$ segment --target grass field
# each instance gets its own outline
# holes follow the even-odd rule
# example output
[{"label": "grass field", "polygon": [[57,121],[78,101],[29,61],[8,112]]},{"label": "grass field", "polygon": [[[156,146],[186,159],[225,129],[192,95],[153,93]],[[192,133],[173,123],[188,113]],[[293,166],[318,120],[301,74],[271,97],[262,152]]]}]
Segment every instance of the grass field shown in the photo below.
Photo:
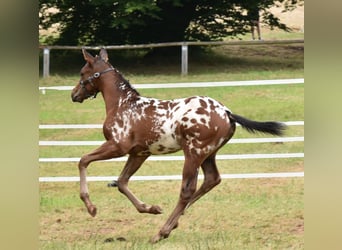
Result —
[{"label": "grass field", "polygon": [[[168,217],[175,205],[179,195],[180,181],[136,181],[130,183],[130,187],[137,196],[147,203],[160,205],[164,212],[161,216],[139,214],[126,198],[115,189],[108,188],[104,182],[89,182],[90,194],[98,209],[98,214],[94,219],[89,216],[79,196],[79,183],[40,183],[40,239],[41,249],[304,249],[304,178],[275,178],[273,179],[247,179],[223,180],[220,185],[196,203],[181,217],[179,228],[174,231],[170,238],[152,246],[147,242],[159,229]],[[244,80],[295,78],[304,78],[303,44],[287,46],[217,47],[208,52],[189,59],[189,76],[180,76],[180,62],[171,60],[164,64],[151,61],[146,65],[132,59],[123,62],[114,58],[109,60],[134,84],[147,83]],[[223,103],[234,112],[253,119],[287,121],[304,120],[304,84],[294,85],[172,89],[148,89],[139,91],[142,95],[163,99],[177,98],[194,95],[204,95],[212,97]],[[100,94],[97,99],[78,104],[72,103],[69,91],[47,91],[45,95],[40,92],[40,124],[79,124],[102,123],[105,117],[103,100]],[[234,160],[217,161],[221,174],[304,171],[304,158],[286,159]],[[222,148],[219,154],[274,153],[292,153],[303,152],[304,142],[283,143],[229,144]],[[49,78],[40,80],[39,86],[75,85],[79,78],[78,73],[83,64],[82,60],[77,64],[73,61],[62,61],[52,67],[56,72]],[[101,129],[70,130],[39,130],[39,140],[103,140]],[[151,162],[147,161],[136,175],[180,175],[182,170],[182,162]],[[40,157],[78,157],[96,148],[91,146],[65,147],[40,146]],[[78,176],[77,163],[39,163],[40,176]],[[90,165],[88,172],[88,176],[99,176],[118,175],[122,168],[123,162],[97,162]],[[304,126],[290,126],[285,136],[304,136]],[[266,137],[262,135],[252,135],[238,128],[234,138]]]},{"label": "grass field", "polygon": [[[108,189],[105,182],[89,183],[90,192],[94,202],[98,206],[99,212],[96,218],[90,218],[78,196],[79,188],[77,183],[40,183],[40,240],[42,249],[303,249],[304,244],[303,203],[303,178],[279,179],[223,180],[221,184],[187,211],[181,219],[179,228],[172,233],[170,238],[155,246],[148,244],[148,238],[155,234],[172,210],[178,198],[180,181],[131,182],[130,187],[142,200],[163,206],[164,214],[157,216],[138,214],[133,206],[115,189]],[[286,85],[282,86],[265,86],[182,89],[180,94],[178,89],[156,90],[140,90],[141,94],[161,98],[171,98],[196,94],[213,96],[237,112],[257,120],[271,119],[283,121],[296,120],[303,120],[303,104],[304,90],[303,85]],[[71,103],[69,93],[64,91],[49,91],[40,97],[40,124],[65,123],[101,123],[104,118],[102,97],[80,104]],[[218,161],[220,173],[231,173],[290,172],[304,170],[303,159],[262,159],[260,160],[240,160]],[[303,152],[303,142],[290,143],[238,144],[226,145],[219,154]],[[103,140],[101,129],[86,129],[84,130],[40,130],[40,140]],[[146,162],[136,175],[165,175],[180,174],[182,170],[182,162]],[[78,171],[76,163],[40,163],[40,176],[78,176]],[[40,147],[40,157],[79,157],[95,148],[88,146],[78,147]],[[119,175],[123,162],[96,162],[89,167],[88,176]],[[301,126],[290,127],[285,136],[304,136],[304,128]],[[238,128],[235,138],[255,137]]]},{"label": "grass field", "polygon": [[303,194],[303,178],[290,179],[264,179],[223,181],[216,189],[199,201],[182,216],[179,227],[171,234],[170,238],[155,245],[149,245],[148,238],[155,234],[171,212],[178,198],[179,182],[174,181],[136,182],[131,184],[132,190],[139,194],[140,198],[147,202],[157,203],[163,207],[164,213],[158,216],[142,214],[138,214],[131,204],[116,190],[107,188],[104,183],[90,183],[89,187],[93,194],[93,199],[99,210],[97,217],[91,218],[87,213],[78,197],[78,183],[40,184],[42,190],[40,202],[41,207],[40,232],[41,249],[300,249],[304,249]]}]

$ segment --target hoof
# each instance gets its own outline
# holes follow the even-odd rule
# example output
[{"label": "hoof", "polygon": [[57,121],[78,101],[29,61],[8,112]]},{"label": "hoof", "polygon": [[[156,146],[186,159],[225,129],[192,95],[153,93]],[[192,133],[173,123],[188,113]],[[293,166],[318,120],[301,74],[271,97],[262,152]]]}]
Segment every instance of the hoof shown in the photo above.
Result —
[{"label": "hoof", "polygon": [[88,212],[92,217],[95,217],[97,212],[97,210],[96,206],[92,205],[91,204],[88,208],[87,206]]},{"label": "hoof", "polygon": [[158,234],[151,238],[150,242],[153,244],[154,244],[164,239],[168,238],[169,234],[163,235],[160,231]]},{"label": "hoof", "polygon": [[162,214],[162,210],[161,207],[157,206],[158,205],[154,205],[150,207],[152,208],[149,209],[149,213],[154,214]]},{"label": "hoof", "polygon": [[160,241],[161,239],[162,241],[162,237],[158,234],[156,235],[155,236],[151,238],[150,243],[154,244]]},{"label": "hoof", "polygon": [[116,180],[111,181],[113,182],[107,184],[107,187],[117,187],[118,185]]}]

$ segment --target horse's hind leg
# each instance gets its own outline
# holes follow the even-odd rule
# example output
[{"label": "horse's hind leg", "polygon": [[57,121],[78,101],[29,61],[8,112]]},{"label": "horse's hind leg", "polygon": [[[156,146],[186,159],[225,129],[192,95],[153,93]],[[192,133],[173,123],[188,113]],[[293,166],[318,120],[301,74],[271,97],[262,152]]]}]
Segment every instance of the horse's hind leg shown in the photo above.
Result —
[{"label": "horse's hind leg", "polygon": [[90,200],[89,195],[86,179],[86,170],[89,164],[94,161],[101,160],[110,159],[115,157],[119,157],[123,155],[122,153],[116,146],[113,142],[109,141],[107,141],[98,148],[89,154],[85,155],[80,159],[78,167],[79,167],[80,179],[80,197],[81,199],[84,203],[90,215],[95,216],[97,211],[96,206],[92,204]]},{"label": "horse's hind leg", "polygon": [[208,192],[221,182],[221,180],[219,172],[216,165],[216,161],[215,156],[216,158],[216,152],[210,156],[206,159],[204,161],[201,166],[202,169],[204,174],[204,180],[200,188],[195,192],[187,206],[188,207],[190,206]]},{"label": "horse's hind leg", "polygon": [[204,175],[204,180],[201,186],[194,194],[191,198],[191,199],[187,207],[191,206],[191,205],[212,189],[221,182],[221,178],[216,164],[216,155],[218,151],[221,147],[227,143],[234,134],[235,130],[235,124],[231,124],[227,135],[225,135],[226,139],[222,142],[220,146],[205,159],[201,165]]},{"label": "horse's hind leg", "polygon": [[172,230],[176,228],[178,223],[179,218],[183,213],[186,207],[194,193],[196,189],[197,184],[198,170],[200,163],[201,162],[190,157],[186,157],[183,170],[183,174],[181,190],[179,199],[177,205],[168,219],[157,235],[154,236],[151,240],[152,243],[155,243],[163,239],[168,237]]},{"label": "horse's hind leg", "polygon": [[151,205],[153,206],[147,205],[138,199],[128,188],[128,183],[129,179],[139,168],[142,164],[148,157],[149,156],[134,156],[130,155],[127,162],[118,179],[117,183],[119,191],[125,195],[133,204],[140,213],[144,213],[159,214],[163,212],[159,206]]}]

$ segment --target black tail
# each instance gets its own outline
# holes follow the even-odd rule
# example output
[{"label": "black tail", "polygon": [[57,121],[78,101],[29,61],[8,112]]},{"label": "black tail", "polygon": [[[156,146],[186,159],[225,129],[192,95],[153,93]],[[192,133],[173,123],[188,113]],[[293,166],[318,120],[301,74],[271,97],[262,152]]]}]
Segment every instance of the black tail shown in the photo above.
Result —
[{"label": "black tail", "polygon": [[270,121],[265,122],[261,122],[253,121],[238,115],[227,112],[229,117],[231,121],[239,123],[243,128],[252,133],[254,133],[258,131],[261,132],[279,136],[283,135],[284,130],[288,127],[283,123]]}]

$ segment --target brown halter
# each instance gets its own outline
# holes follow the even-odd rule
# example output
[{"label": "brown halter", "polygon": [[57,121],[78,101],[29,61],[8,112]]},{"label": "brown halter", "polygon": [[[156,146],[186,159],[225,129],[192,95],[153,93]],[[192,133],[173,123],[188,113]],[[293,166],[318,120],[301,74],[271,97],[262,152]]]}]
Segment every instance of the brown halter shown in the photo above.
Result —
[{"label": "brown halter", "polygon": [[96,72],[91,76],[87,78],[89,79],[84,80],[80,80],[79,83],[82,87],[86,93],[87,97],[85,98],[87,99],[91,97],[92,97],[92,99],[96,98],[96,96],[99,91],[97,89],[94,94],[90,93],[86,88],[86,85],[89,84],[93,87],[95,87],[94,82],[93,84],[92,80],[99,78],[101,75],[110,71],[114,71],[116,70],[112,67],[109,68],[101,72]]}]

